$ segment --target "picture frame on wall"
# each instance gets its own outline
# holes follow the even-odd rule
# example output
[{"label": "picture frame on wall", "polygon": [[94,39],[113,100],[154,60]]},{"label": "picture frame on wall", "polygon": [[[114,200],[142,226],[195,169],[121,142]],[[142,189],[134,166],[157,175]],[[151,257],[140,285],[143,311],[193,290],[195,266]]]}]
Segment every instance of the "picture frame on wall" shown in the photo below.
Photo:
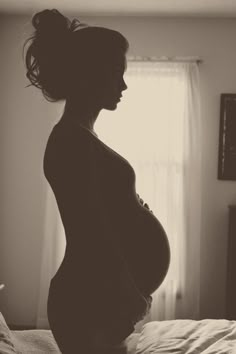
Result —
[{"label": "picture frame on wall", "polygon": [[236,180],[236,94],[232,93],[225,93],[221,94],[220,107],[220,123],[219,146],[218,174],[218,179],[223,180]]}]

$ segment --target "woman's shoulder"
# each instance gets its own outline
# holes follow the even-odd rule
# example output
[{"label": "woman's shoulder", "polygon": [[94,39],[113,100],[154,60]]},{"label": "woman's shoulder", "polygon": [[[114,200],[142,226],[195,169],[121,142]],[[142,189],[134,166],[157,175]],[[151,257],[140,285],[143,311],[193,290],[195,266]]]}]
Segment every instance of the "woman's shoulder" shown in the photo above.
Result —
[{"label": "woman's shoulder", "polygon": [[87,134],[86,133],[79,125],[72,122],[61,119],[55,124],[52,130],[56,134],[60,134],[58,135],[63,136],[69,138],[78,137],[78,136],[84,139],[86,139]]},{"label": "woman's shoulder", "polygon": [[83,150],[88,148],[91,144],[91,139],[89,139],[89,135],[82,129],[73,125],[73,124],[61,122],[59,121],[58,123],[54,125],[51,132],[48,140],[57,147],[57,149],[61,150],[74,149],[74,148]]},{"label": "woman's shoulder", "polygon": [[78,130],[74,129],[69,125],[63,125],[59,122],[53,126],[48,138],[45,149],[44,157],[44,161],[62,164],[63,162],[68,163],[70,161],[88,158],[92,149],[91,143],[86,134],[82,130]]},{"label": "woman's shoulder", "polygon": [[93,148],[90,141],[87,136],[83,131],[72,129],[72,127],[63,126],[56,124],[52,129],[47,142],[43,159],[44,173],[49,175],[51,170],[53,170],[53,174],[58,167],[59,170],[79,166],[87,166],[90,160],[93,159]]}]

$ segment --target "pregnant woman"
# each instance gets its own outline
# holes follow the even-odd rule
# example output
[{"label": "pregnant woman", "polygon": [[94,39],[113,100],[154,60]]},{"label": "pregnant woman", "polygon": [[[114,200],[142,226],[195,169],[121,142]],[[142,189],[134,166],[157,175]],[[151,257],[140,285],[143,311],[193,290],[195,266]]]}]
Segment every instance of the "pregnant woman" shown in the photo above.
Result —
[{"label": "pregnant woman", "polygon": [[127,89],[123,76],[126,66],[127,41],[119,32],[102,27],[85,25],[76,20],[70,21],[56,10],[45,10],[34,15],[32,22],[36,32],[26,43],[30,42],[26,55],[27,76],[31,83],[42,90],[45,97],[51,101],[66,100],[63,115],[53,128],[47,142],[44,158],[44,173],[54,193],[65,230],[66,240],[66,249],[64,258],[56,274],[51,281],[48,299],[48,318],[52,332],[62,353],[101,354],[111,354],[122,347],[122,343],[134,330],[134,325],[145,316],[150,307],[152,293],[159,287],[166,275],[169,265],[170,257],[169,246],[165,232],[160,223],[135,191],[135,172],[129,162],[101,141],[94,130],[94,124],[102,108],[114,112],[122,95],[122,91]]}]

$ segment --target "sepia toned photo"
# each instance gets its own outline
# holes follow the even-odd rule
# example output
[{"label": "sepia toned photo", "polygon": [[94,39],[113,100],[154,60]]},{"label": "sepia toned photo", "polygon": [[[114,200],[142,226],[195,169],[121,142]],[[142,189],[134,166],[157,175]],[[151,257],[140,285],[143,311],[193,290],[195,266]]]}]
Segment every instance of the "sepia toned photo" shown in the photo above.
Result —
[{"label": "sepia toned photo", "polygon": [[236,354],[236,41],[236,2],[229,0],[130,1],[60,0],[0,0],[0,167],[0,354]]}]

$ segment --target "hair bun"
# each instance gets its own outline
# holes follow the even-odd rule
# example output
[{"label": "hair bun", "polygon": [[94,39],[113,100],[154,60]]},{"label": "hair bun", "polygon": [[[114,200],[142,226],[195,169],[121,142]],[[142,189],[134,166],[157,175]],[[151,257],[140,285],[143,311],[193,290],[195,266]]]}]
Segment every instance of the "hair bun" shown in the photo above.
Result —
[{"label": "hair bun", "polygon": [[68,30],[70,25],[70,21],[57,10],[55,9],[49,10],[47,9],[42,11],[35,14],[32,20],[32,23],[37,32],[40,34],[50,35],[51,34],[66,33]]}]

